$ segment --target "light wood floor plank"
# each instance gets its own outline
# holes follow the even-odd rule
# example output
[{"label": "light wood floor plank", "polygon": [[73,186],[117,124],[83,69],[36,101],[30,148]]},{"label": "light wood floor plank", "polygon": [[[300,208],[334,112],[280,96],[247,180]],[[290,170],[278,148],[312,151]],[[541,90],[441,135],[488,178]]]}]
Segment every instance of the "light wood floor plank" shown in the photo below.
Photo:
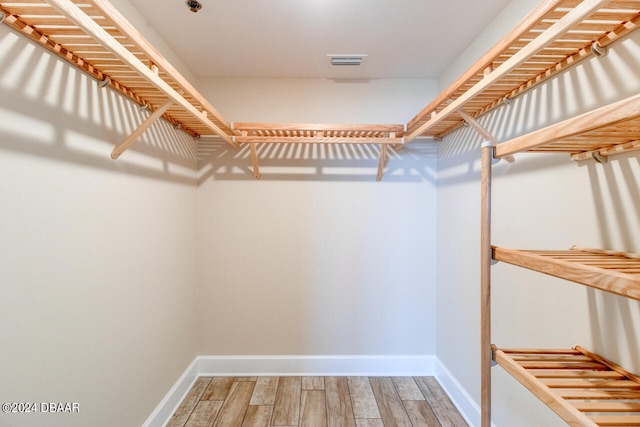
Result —
[{"label": "light wood floor plank", "polygon": [[181,403],[167,425],[167,427],[183,427],[196,406],[198,402],[208,386],[211,380],[211,377],[199,377],[194,383],[194,384]]},{"label": "light wood floor plank", "polygon": [[257,405],[250,405],[247,409],[243,423],[241,427],[270,427],[270,421],[272,416],[273,410],[273,406],[265,405],[255,406]]},{"label": "light wood floor plank", "polygon": [[414,426],[441,426],[436,416],[426,400],[421,400],[415,401],[407,400],[402,402],[413,425]]},{"label": "light wood floor plank", "polygon": [[235,381],[235,377],[213,377],[207,388],[202,396],[201,400],[222,400],[224,401],[232,385]]},{"label": "light wood floor plank", "polygon": [[215,420],[223,404],[223,401],[199,401],[184,427],[210,427]]},{"label": "light wood floor plank", "polygon": [[267,405],[273,406],[275,402],[279,378],[277,377],[259,377],[257,379],[253,394],[251,398],[250,405],[262,406]]},{"label": "light wood floor plank", "polygon": [[425,398],[421,392],[415,381],[412,377],[392,377],[393,382],[395,386],[399,396],[401,400],[425,400]]},{"label": "light wood floor plank", "polygon": [[348,382],[354,415],[356,419],[364,419],[381,418],[380,414],[368,377],[349,377]]},{"label": "light wood floor plank", "polygon": [[255,384],[254,382],[234,382],[223,405],[215,424],[216,427],[241,427]]},{"label": "light wood floor plank", "polygon": [[381,419],[356,419],[356,427],[384,427],[384,425]]},{"label": "light wood floor plank", "polygon": [[272,426],[297,426],[299,422],[301,385],[301,377],[280,377],[277,392],[272,421]]},{"label": "light wood floor plank", "polygon": [[300,427],[327,427],[326,401],[325,396],[325,392],[322,390],[303,390],[301,397],[301,414]]},{"label": "light wood floor plank", "polygon": [[302,426],[321,427],[468,427],[464,420],[435,378],[431,377],[264,377],[202,377],[197,380],[167,425],[171,427],[298,427]]},{"label": "light wood floor plank", "polygon": [[380,412],[385,427],[412,427],[410,420],[395,389],[392,379],[387,377],[371,377],[370,381]]},{"label": "light wood floor plank", "polygon": [[302,390],[325,390],[324,377],[314,376],[306,376],[302,378]]},{"label": "light wood floor plank", "polygon": [[355,422],[348,385],[348,379],[345,377],[325,377],[325,391],[327,403],[327,419],[328,427],[355,427]]},{"label": "light wood floor plank", "polygon": [[455,407],[438,382],[434,377],[415,377],[416,383],[429,403],[440,423],[442,427],[467,427],[468,425]]}]

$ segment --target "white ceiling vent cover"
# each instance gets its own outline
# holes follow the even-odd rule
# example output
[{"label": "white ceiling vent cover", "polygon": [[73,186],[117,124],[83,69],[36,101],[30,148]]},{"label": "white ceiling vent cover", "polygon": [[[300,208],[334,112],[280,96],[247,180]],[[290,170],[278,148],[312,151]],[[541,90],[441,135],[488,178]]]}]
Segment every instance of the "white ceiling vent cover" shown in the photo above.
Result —
[{"label": "white ceiling vent cover", "polygon": [[328,54],[327,57],[328,63],[332,66],[359,66],[364,65],[368,56],[369,55],[363,54]]}]

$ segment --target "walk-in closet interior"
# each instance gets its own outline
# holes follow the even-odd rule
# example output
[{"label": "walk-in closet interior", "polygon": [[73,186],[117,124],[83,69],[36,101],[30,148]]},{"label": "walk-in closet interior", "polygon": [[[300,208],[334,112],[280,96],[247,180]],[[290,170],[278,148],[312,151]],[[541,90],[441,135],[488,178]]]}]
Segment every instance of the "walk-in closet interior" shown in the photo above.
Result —
[{"label": "walk-in closet interior", "polygon": [[[410,425],[526,427],[553,426],[640,426],[640,30],[640,0],[494,0],[481,12],[460,6],[459,21],[443,22],[411,55],[426,55],[430,45],[452,44],[452,56],[428,74],[365,74],[376,66],[376,54],[327,52],[315,67],[327,74],[301,78],[287,74],[285,59],[278,74],[261,74],[261,60],[242,50],[244,37],[273,42],[273,51],[304,52],[307,30],[277,39],[278,28],[318,28],[319,38],[333,38],[327,10],[337,22],[366,27],[377,45],[393,50],[388,38],[413,29],[379,22],[367,28],[368,11],[329,0],[312,0],[317,14],[293,17],[301,5],[280,0],[268,7],[254,1],[32,0],[0,2],[0,285],[0,376],[1,426],[164,426],[178,413],[184,425],[198,425],[180,405],[186,398],[221,410],[237,389],[245,390],[247,404],[258,384],[278,390],[301,376],[303,412],[312,395],[330,403],[329,388],[364,387],[379,398],[385,387],[402,398],[408,380],[424,395],[436,386],[447,396],[434,399],[431,422],[410,397],[399,410]],[[375,2],[393,22],[400,12],[439,7],[436,2]],[[391,425],[379,400],[382,416],[346,416],[351,426]],[[215,404],[202,397],[209,383],[235,385]],[[248,415],[226,422],[220,417],[197,421],[207,425],[260,425]],[[217,31],[216,53],[206,50],[205,29]],[[257,34],[259,20],[270,21],[273,33]],[[229,75],[204,69],[226,63]],[[285,425],[269,412],[267,425]],[[302,412],[293,422],[306,425]]]}]

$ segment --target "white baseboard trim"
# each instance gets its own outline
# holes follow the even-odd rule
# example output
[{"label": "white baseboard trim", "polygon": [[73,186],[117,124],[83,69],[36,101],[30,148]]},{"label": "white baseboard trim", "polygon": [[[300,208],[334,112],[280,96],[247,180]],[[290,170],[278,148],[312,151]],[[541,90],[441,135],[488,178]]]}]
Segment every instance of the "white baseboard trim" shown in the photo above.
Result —
[{"label": "white baseboard trim", "polygon": [[289,375],[304,376],[393,376],[416,375],[433,375],[435,358],[431,356],[199,356],[200,375],[205,376],[223,375],[244,376],[285,376]]},{"label": "white baseboard trim", "polygon": [[432,355],[410,356],[386,356],[197,356],[145,422],[142,427],[161,427],[165,426],[197,378],[201,376],[364,376],[432,376],[436,374],[435,367],[437,359]]},{"label": "white baseboard trim", "polygon": [[198,371],[198,358],[196,357],[187,368],[144,423],[141,427],[160,427],[166,425],[175,411],[200,375]]},{"label": "white baseboard trim", "polygon": [[[436,357],[434,362],[435,376],[439,383],[470,427],[481,426],[481,410],[478,404],[469,394],[439,359]],[[492,427],[496,425],[492,423]]]}]

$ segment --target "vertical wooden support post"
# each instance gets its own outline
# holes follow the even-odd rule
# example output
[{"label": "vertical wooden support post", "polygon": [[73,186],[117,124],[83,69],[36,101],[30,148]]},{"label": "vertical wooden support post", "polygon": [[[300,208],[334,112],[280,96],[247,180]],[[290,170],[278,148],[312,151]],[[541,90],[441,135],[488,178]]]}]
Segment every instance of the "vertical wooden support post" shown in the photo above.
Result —
[{"label": "vertical wooden support post", "polygon": [[481,302],[481,427],[491,427],[491,370],[492,360],[491,337],[491,262],[492,258],[491,239],[491,187],[492,173],[493,145],[491,141],[487,141],[482,144],[481,190]]}]

